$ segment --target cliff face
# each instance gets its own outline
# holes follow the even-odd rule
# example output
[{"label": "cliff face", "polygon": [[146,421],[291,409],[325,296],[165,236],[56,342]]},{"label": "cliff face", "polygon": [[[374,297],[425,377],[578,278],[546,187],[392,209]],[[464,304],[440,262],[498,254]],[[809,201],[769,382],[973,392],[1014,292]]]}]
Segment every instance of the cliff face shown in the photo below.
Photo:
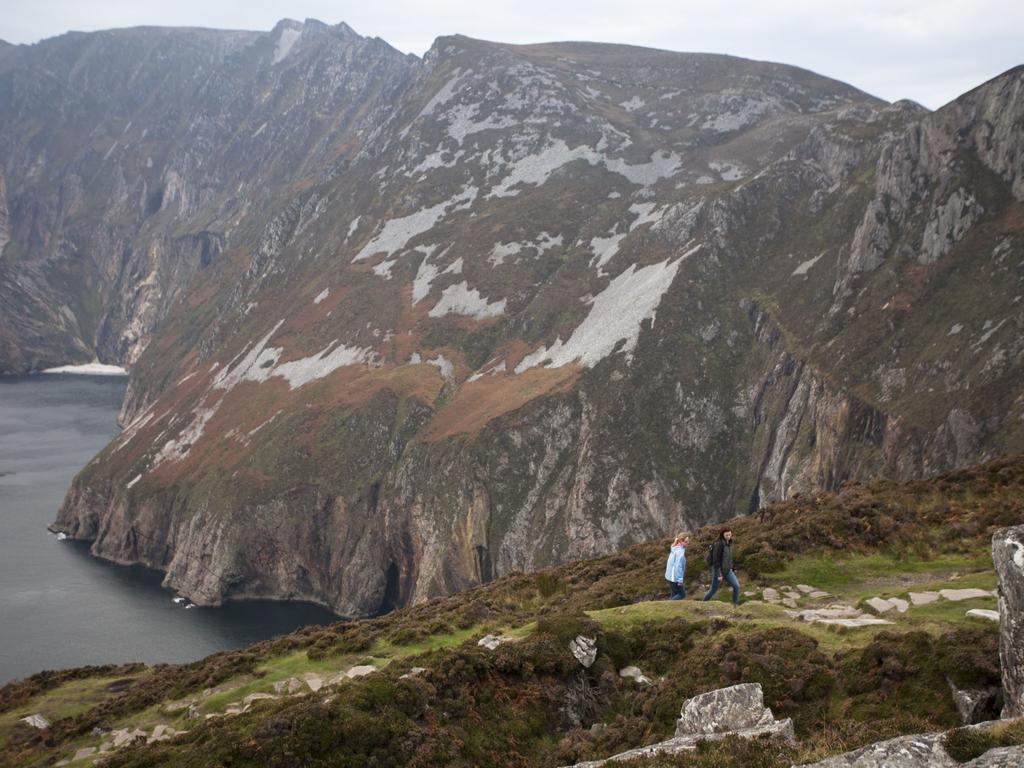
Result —
[{"label": "cliff face", "polygon": [[932,115],[906,102],[888,106],[844,85],[798,69],[725,57],[584,44],[508,46],[455,37],[439,40],[421,63],[394,58],[394,88],[346,122],[357,145],[330,172],[312,172],[231,227],[210,219],[203,227],[219,249],[134,364],[121,435],[79,475],[54,526],[93,543],[97,556],[162,568],[168,585],[202,604],[253,596],[305,598],[354,615],[414,602],[506,574],[611,550],[852,478],[915,477],[1022,447],[1022,197],[1020,187],[1021,70],[1009,72]]},{"label": "cliff face", "polygon": [[94,359],[132,365],[169,309],[194,277],[226,252],[248,218],[262,216],[286,203],[300,186],[343,169],[409,74],[410,60],[381,41],[361,38],[344,25],[283,21],[269,33],[184,29],[138,28],[86,34],[71,33],[30,46],[9,46],[0,51],[0,373],[24,373],[53,365]]}]

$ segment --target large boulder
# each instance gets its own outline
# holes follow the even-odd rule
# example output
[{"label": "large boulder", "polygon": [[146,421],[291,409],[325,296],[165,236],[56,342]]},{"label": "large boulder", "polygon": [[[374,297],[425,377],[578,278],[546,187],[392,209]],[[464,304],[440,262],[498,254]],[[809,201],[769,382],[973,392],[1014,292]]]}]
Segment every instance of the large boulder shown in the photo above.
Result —
[{"label": "large boulder", "polygon": [[775,719],[770,709],[764,706],[761,684],[748,683],[715,690],[694,697],[683,702],[675,733],[676,737],[733,732],[760,727],[774,723]]},{"label": "large boulder", "polygon": [[572,654],[584,668],[590,668],[596,659],[597,653],[597,649],[596,638],[591,638],[581,635],[577,635],[569,644],[569,648]]},{"label": "large boulder", "polygon": [[947,754],[943,746],[944,733],[931,733],[899,737],[879,742],[802,767],[805,768],[956,768],[959,764]]},{"label": "large boulder", "polygon": [[1000,657],[1004,702],[1002,718],[1024,717],[1024,524],[996,531],[992,539],[992,556],[999,583],[998,596],[1000,639]]},{"label": "large boulder", "polygon": [[773,736],[793,741],[795,737],[792,722],[789,718],[776,721],[770,709],[764,706],[760,683],[738,685],[701,694],[683,702],[674,737],[662,742],[626,751],[605,759],[578,763],[572,768],[598,768],[611,761],[627,761],[660,755],[672,755],[694,750],[699,742],[719,740],[731,736],[746,738]]},{"label": "large boulder", "polygon": [[1020,768],[1024,763],[1024,746],[1018,745],[991,749],[979,757],[961,765],[960,768]]}]

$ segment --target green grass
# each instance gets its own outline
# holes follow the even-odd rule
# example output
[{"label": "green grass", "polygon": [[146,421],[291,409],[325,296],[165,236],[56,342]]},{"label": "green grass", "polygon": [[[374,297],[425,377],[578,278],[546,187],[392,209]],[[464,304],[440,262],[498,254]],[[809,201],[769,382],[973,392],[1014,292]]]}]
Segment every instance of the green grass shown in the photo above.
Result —
[{"label": "green grass", "polygon": [[920,557],[900,557],[881,553],[852,555],[816,554],[798,555],[788,562],[783,570],[766,574],[763,581],[771,585],[785,584],[789,585],[808,584],[833,594],[859,598],[888,594],[894,595],[933,588],[975,586],[992,589],[996,584],[990,553],[980,551],[969,554],[943,554],[928,558]]},{"label": "green grass", "polygon": [[[305,650],[270,659],[258,667],[257,672],[263,673],[255,679],[247,677],[234,684],[230,681],[223,685],[224,689],[200,700],[199,707],[202,713],[223,712],[228,705],[238,702],[251,693],[272,693],[274,683],[311,672],[325,678],[359,664],[371,664],[382,669],[394,661],[460,645],[484,631],[480,626],[427,636],[423,639],[409,644],[397,644],[379,637],[366,652],[331,657],[319,660],[311,660]],[[490,631],[512,637],[521,638],[533,631],[535,623],[516,628],[497,628]]]},{"label": "green grass", "polygon": [[110,695],[107,689],[110,684],[122,678],[104,677],[73,680],[35,697],[25,705],[4,713],[0,717],[0,745],[5,744],[10,731],[21,717],[39,713],[52,722],[84,713]]}]

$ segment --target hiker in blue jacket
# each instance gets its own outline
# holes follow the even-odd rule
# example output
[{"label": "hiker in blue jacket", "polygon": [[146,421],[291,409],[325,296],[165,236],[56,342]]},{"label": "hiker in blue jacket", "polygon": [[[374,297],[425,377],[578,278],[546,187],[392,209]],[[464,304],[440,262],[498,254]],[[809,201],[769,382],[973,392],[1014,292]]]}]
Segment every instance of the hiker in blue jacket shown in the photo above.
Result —
[{"label": "hiker in blue jacket", "polygon": [[710,555],[711,575],[711,585],[703,600],[708,601],[715,595],[722,579],[728,582],[732,589],[732,602],[735,606],[739,603],[740,591],[740,585],[733,569],[733,562],[731,548],[731,543],[733,536],[731,528],[722,528],[719,537],[712,546]]},{"label": "hiker in blue jacket", "polygon": [[668,557],[666,566],[665,577],[669,584],[670,596],[671,601],[685,598],[686,594],[684,583],[684,578],[686,561],[685,548],[689,542],[689,536],[680,531],[673,541]]}]

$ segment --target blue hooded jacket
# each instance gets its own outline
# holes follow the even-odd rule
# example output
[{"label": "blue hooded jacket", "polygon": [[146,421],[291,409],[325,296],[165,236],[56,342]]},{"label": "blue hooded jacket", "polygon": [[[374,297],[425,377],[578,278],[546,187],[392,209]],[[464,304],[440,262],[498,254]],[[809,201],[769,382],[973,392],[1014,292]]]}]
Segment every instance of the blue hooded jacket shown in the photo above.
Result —
[{"label": "blue hooded jacket", "polygon": [[666,566],[665,579],[668,581],[677,583],[682,582],[684,577],[686,560],[685,553],[685,547],[682,545],[675,545],[671,547]]}]

